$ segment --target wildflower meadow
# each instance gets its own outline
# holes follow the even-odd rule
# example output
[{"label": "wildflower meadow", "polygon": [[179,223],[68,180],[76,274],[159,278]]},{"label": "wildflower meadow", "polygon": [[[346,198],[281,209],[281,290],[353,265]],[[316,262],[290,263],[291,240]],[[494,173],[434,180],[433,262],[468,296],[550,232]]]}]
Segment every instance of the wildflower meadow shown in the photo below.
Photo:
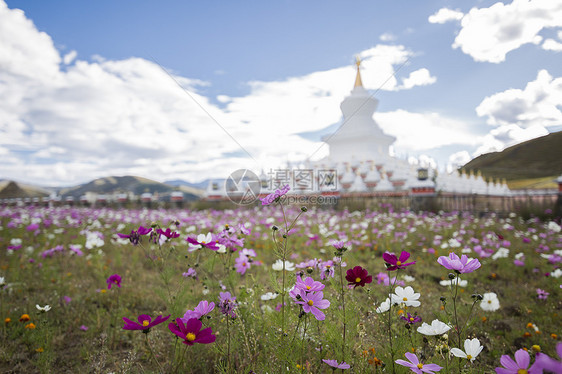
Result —
[{"label": "wildflower meadow", "polygon": [[342,211],[284,204],[288,187],[262,199],[259,205],[229,210],[136,210],[72,207],[0,207],[0,314],[2,318],[0,368],[3,373],[367,373],[562,373],[562,297],[562,238],[560,222],[491,215],[478,217],[463,212],[435,213],[395,211],[388,205],[373,211]]}]

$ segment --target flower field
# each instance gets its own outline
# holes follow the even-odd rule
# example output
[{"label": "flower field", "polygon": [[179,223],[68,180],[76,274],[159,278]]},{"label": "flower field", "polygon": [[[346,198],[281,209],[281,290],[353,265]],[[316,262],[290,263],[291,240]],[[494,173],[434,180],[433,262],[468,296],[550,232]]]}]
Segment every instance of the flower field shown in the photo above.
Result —
[{"label": "flower field", "polygon": [[558,222],[525,221],[514,215],[504,219],[493,215],[479,218],[461,212],[436,214],[393,211],[389,206],[363,213],[283,206],[282,193],[264,200],[263,206],[222,211],[150,210],[120,210],[62,207],[0,207],[0,314],[2,318],[0,365],[1,373],[112,373],[329,373],[333,371],[355,373],[561,373],[562,237]]}]

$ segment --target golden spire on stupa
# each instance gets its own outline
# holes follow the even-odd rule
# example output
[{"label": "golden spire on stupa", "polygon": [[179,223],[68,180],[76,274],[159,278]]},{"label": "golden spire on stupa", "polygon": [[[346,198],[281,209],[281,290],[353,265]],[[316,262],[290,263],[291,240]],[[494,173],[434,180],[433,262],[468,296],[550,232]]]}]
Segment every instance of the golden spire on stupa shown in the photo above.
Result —
[{"label": "golden spire on stupa", "polygon": [[354,86],[354,88],[357,87],[363,87],[362,81],[360,73],[360,68],[361,60],[359,56],[356,56],[356,61],[357,71],[356,78]]}]

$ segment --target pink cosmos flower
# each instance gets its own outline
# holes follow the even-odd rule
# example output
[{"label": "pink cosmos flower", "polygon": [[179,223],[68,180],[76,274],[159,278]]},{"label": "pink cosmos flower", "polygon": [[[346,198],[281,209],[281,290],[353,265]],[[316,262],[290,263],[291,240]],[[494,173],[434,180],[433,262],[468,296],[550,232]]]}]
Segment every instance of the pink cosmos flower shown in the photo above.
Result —
[{"label": "pink cosmos flower", "polygon": [[279,201],[280,198],[286,194],[287,194],[290,189],[289,185],[287,184],[279,190],[277,190],[263,198],[259,198],[262,203],[262,207],[264,205],[269,205],[277,201]]},{"label": "pink cosmos flower", "polygon": [[331,360],[323,359],[322,361],[327,364],[333,368],[333,370],[338,369],[349,369],[350,367],[350,365],[345,362],[338,364],[337,360]]},{"label": "pink cosmos flower", "polygon": [[214,310],[215,304],[214,302],[209,302],[205,300],[201,300],[203,301],[200,301],[197,307],[195,307],[193,311],[191,310],[187,310],[184,315],[181,319],[185,322],[192,318],[200,319],[202,317],[208,314],[213,310]]},{"label": "pink cosmos flower", "polygon": [[406,262],[410,256],[410,253],[406,251],[402,251],[399,257],[392,253],[386,252],[383,255],[383,259],[387,265],[387,270],[392,271],[399,269],[403,269],[411,265],[415,264],[415,261],[406,264]]},{"label": "pink cosmos flower", "polygon": [[502,355],[500,361],[500,362],[503,367],[496,367],[495,371],[498,374],[518,374],[522,372],[533,374],[542,373],[542,370],[536,362],[529,368],[530,360],[530,356],[528,352],[523,349],[519,349],[514,355],[515,361],[508,355]]},{"label": "pink cosmos flower", "polygon": [[408,352],[404,355],[409,361],[399,359],[395,361],[398,364],[407,367],[409,367],[411,371],[418,374],[427,373],[433,374],[443,369],[439,365],[433,364],[425,364],[421,363],[416,355],[412,353]]},{"label": "pink cosmos flower", "polygon": [[440,256],[437,261],[441,265],[450,270],[453,270],[459,274],[464,273],[469,273],[474,271],[478,269],[481,265],[478,259],[470,259],[464,254],[459,258],[455,253],[451,252],[448,257],[444,256]]},{"label": "pink cosmos flower", "polygon": [[539,288],[536,289],[538,299],[545,300],[547,299],[550,294],[550,293],[546,291]]},{"label": "pink cosmos flower", "polygon": [[196,318],[192,318],[188,320],[185,324],[181,318],[177,318],[175,322],[168,325],[170,331],[180,338],[184,340],[183,343],[190,346],[194,345],[196,343],[205,344],[209,344],[215,342],[216,336],[212,334],[212,328],[206,328],[201,331],[202,322]]},{"label": "pink cosmos flower", "polygon": [[114,274],[109,277],[108,277],[106,281],[109,290],[110,288],[111,290],[112,285],[115,285],[120,288],[121,286],[121,280],[122,280],[121,276],[117,274]]},{"label": "pink cosmos flower", "polygon": [[245,255],[244,256],[241,252],[240,256],[235,259],[235,264],[234,266],[237,272],[241,274],[245,274],[246,270],[248,270],[251,266],[251,264],[252,260]]},{"label": "pink cosmos flower", "polygon": [[170,318],[170,315],[164,317],[160,315],[153,320],[150,316],[145,314],[138,315],[138,323],[130,320],[128,318],[122,317],[125,322],[123,329],[128,330],[143,330],[144,333],[148,333],[150,328],[164,322]]},{"label": "pink cosmos flower", "polygon": [[321,321],[325,319],[325,314],[319,310],[322,309],[327,309],[330,305],[330,301],[323,299],[323,292],[319,291],[320,292],[312,292],[307,294],[301,295],[301,301],[297,301],[296,304],[301,304],[304,312],[307,313],[312,313],[317,320]]},{"label": "pink cosmos flower", "polygon": [[[542,370],[546,370],[553,373],[562,373],[562,342],[559,342],[556,346],[556,351],[561,361],[557,361],[545,354],[537,353],[536,360],[535,364],[533,366],[537,365],[538,368]],[[528,374],[534,374],[530,370]],[[539,373],[543,373],[540,370]]]},{"label": "pink cosmos flower", "polygon": [[296,283],[295,287],[300,289],[306,292],[314,292],[323,290],[325,287],[325,285],[318,281],[314,281],[314,279],[310,277],[307,277],[303,282],[302,277],[297,277],[296,279]]}]

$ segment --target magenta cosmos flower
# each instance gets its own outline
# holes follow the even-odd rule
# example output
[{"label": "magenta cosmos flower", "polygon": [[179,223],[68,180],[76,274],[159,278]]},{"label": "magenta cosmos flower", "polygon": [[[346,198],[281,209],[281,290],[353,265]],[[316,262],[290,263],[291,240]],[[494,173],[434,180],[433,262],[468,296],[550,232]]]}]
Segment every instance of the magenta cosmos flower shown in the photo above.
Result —
[{"label": "magenta cosmos flower", "polygon": [[121,280],[122,280],[121,276],[117,274],[114,274],[109,277],[108,277],[106,281],[109,290],[110,288],[111,290],[112,285],[115,285],[120,288],[121,286]]},{"label": "magenta cosmos flower", "polygon": [[212,328],[206,328],[201,331],[202,322],[196,318],[192,318],[188,320],[185,324],[181,318],[177,318],[175,323],[170,323],[168,326],[171,332],[177,336],[184,340],[183,343],[190,346],[194,345],[196,343],[205,344],[209,344],[215,342],[216,336],[212,334]]},{"label": "magenta cosmos flower", "polygon": [[142,236],[146,235],[152,232],[152,228],[146,228],[140,225],[138,230],[131,230],[131,234],[125,234],[117,233],[117,234],[120,238],[127,239],[134,245],[135,245],[139,244],[141,237]]},{"label": "magenta cosmos flower", "polygon": [[415,261],[407,263],[406,262],[410,256],[410,253],[406,251],[402,251],[399,257],[392,253],[386,252],[383,255],[383,259],[387,265],[387,270],[392,271],[399,269],[403,269],[408,266],[415,264]]},{"label": "magenta cosmos flower", "polygon": [[312,313],[317,320],[321,321],[325,319],[325,314],[319,310],[322,309],[327,309],[330,305],[330,301],[323,299],[323,292],[319,291],[320,292],[312,292],[307,294],[301,295],[301,300],[296,302],[297,304],[301,304],[304,312],[307,313]]},{"label": "magenta cosmos flower", "polygon": [[142,314],[137,317],[138,323],[130,320],[127,318],[123,317],[125,324],[123,329],[128,330],[143,330],[144,333],[148,333],[150,328],[164,322],[170,318],[170,315],[164,317],[160,315],[153,320],[150,316],[145,314]]},{"label": "magenta cosmos flower", "polygon": [[411,315],[408,311],[407,316],[402,315],[400,318],[405,321],[409,324],[413,324],[417,323],[422,322],[422,318],[420,316],[416,315]]},{"label": "magenta cosmos flower", "polygon": [[169,228],[166,228],[166,230],[159,229],[156,231],[158,235],[164,236],[169,239],[176,238],[180,236],[181,235],[177,232],[173,231]]},{"label": "magenta cosmos flower", "polygon": [[453,270],[459,274],[464,273],[469,273],[474,271],[478,269],[481,265],[478,259],[470,259],[464,254],[459,258],[455,253],[451,252],[448,257],[444,256],[440,256],[437,261],[441,265],[450,270]]},{"label": "magenta cosmos flower", "polygon": [[262,203],[262,205],[269,205],[277,201],[279,201],[280,198],[286,194],[287,194],[290,189],[289,185],[287,184],[279,190],[277,190],[263,198],[259,198]]},{"label": "magenta cosmos flower", "polygon": [[528,352],[523,349],[519,349],[514,355],[515,359],[514,361],[510,356],[506,355],[501,356],[500,362],[503,367],[497,367],[495,370],[497,374],[514,374],[527,373],[531,374],[542,373],[542,369],[535,363],[529,369],[530,360],[530,356]]},{"label": "magenta cosmos flower", "polygon": [[333,368],[333,370],[338,369],[349,369],[350,367],[350,365],[345,362],[338,364],[337,360],[331,360],[323,359],[322,361],[327,364]]},{"label": "magenta cosmos flower", "polygon": [[398,364],[407,367],[409,367],[411,371],[418,374],[427,373],[434,374],[443,368],[436,364],[425,364],[421,363],[416,355],[412,353],[408,352],[404,355],[409,361],[399,359],[395,361]]},{"label": "magenta cosmos flower", "polygon": [[346,273],[346,280],[349,282],[348,285],[351,289],[352,285],[355,288],[359,286],[364,287],[368,283],[372,283],[372,276],[368,274],[368,271],[360,266],[356,266],[352,269],[348,269]]}]

